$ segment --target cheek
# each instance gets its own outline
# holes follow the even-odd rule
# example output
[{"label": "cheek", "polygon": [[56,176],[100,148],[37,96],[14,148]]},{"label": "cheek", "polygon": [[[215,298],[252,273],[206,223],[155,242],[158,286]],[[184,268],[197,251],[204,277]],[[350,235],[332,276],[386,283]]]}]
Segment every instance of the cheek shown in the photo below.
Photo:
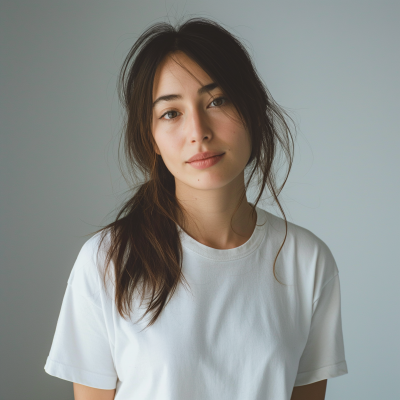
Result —
[{"label": "cheek", "polygon": [[249,134],[244,128],[240,127],[240,128],[236,127],[232,132],[230,136],[232,136],[228,140],[229,145],[231,149],[235,159],[237,168],[241,169],[245,167],[248,161],[251,154],[251,139]]},{"label": "cheek", "polygon": [[183,144],[183,142],[179,135],[170,133],[162,132],[164,133],[157,134],[156,139],[160,152],[165,164],[168,168],[172,168],[174,166],[183,162],[181,153]]},{"label": "cheek", "polygon": [[248,152],[251,147],[251,140],[249,135],[247,131],[241,126],[238,127],[236,124],[232,124],[224,130],[225,134],[221,135],[221,140],[222,140],[233,149],[240,154],[240,153],[244,153]]}]

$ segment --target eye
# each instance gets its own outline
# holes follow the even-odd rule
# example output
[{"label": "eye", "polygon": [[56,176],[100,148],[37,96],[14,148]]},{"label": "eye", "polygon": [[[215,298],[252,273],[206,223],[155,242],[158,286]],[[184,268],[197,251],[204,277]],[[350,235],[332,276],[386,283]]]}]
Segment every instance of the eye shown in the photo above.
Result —
[{"label": "eye", "polygon": [[[161,116],[160,119],[172,120],[172,119],[176,118],[176,117],[178,113],[179,112],[171,110],[169,111],[168,111]],[[166,116],[168,116],[167,118],[163,118]]]},{"label": "eye", "polygon": [[227,99],[228,98],[223,97],[219,97],[215,99],[210,103],[210,105],[214,104],[214,107],[218,107],[224,105],[226,103]]}]

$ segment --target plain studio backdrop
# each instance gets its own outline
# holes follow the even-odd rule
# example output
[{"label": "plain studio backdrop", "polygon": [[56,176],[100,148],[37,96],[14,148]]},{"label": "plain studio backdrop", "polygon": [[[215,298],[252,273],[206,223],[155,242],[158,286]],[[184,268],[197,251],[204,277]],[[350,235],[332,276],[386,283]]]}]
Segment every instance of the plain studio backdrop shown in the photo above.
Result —
[{"label": "plain studio backdrop", "polygon": [[[113,211],[123,199],[127,185],[119,172],[117,152],[121,123],[121,111],[116,94],[116,78],[124,57],[136,39],[150,24],[161,21],[176,21],[196,16],[213,18],[243,40],[254,60],[259,73],[277,102],[289,110],[298,127],[293,168],[281,197],[288,220],[309,229],[328,244],[337,262],[341,281],[343,331],[349,374],[328,380],[326,400],[370,400],[399,398],[400,278],[399,192],[399,127],[400,101],[399,73],[400,1],[333,1],[205,0],[197,1],[155,0],[107,1],[1,0],[1,278],[1,371],[0,398],[10,400],[73,400],[72,383],[47,375],[43,369],[52,341],[68,277],[81,246],[89,238],[84,236],[111,221]],[[277,207],[259,204],[263,208],[280,216]]]}]

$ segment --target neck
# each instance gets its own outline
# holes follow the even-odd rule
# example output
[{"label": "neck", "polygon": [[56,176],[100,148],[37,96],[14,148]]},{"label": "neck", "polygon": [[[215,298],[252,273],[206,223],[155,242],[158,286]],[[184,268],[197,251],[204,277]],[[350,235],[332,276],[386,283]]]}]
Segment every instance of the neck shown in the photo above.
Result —
[{"label": "neck", "polygon": [[252,216],[252,208],[245,195],[236,213],[235,210],[240,199],[241,194],[244,190],[244,176],[239,176],[236,181],[217,189],[201,190],[193,188],[183,184],[182,182],[176,181],[176,197],[185,211],[186,219],[185,223],[181,225],[187,234],[199,242],[209,247],[220,249],[228,249],[238,247],[246,242],[251,236],[255,228],[256,220],[256,215]]}]

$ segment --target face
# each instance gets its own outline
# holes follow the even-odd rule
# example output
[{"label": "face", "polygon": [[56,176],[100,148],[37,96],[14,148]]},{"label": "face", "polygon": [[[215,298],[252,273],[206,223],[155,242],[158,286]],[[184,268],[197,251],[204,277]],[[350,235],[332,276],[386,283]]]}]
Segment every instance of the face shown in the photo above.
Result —
[{"label": "face", "polygon": [[[249,159],[251,151],[250,136],[241,122],[235,109],[223,92],[199,66],[183,53],[179,52],[172,55],[181,64],[191,72],[189,73],[171,58],[167,57],[157,70],[153,86],[153,110],[152,131],[156,144],[155,151],[160,154],[166,166],[175,178],[177,190],[183,187],[197,189],[219,189],[230,184],[244,180],[244,169]],[[213,157],[201,162],[187,162],[194,156],[206,152],[213,152],[221,156]],[[209,94],[204,88],[208,88]]]}]

